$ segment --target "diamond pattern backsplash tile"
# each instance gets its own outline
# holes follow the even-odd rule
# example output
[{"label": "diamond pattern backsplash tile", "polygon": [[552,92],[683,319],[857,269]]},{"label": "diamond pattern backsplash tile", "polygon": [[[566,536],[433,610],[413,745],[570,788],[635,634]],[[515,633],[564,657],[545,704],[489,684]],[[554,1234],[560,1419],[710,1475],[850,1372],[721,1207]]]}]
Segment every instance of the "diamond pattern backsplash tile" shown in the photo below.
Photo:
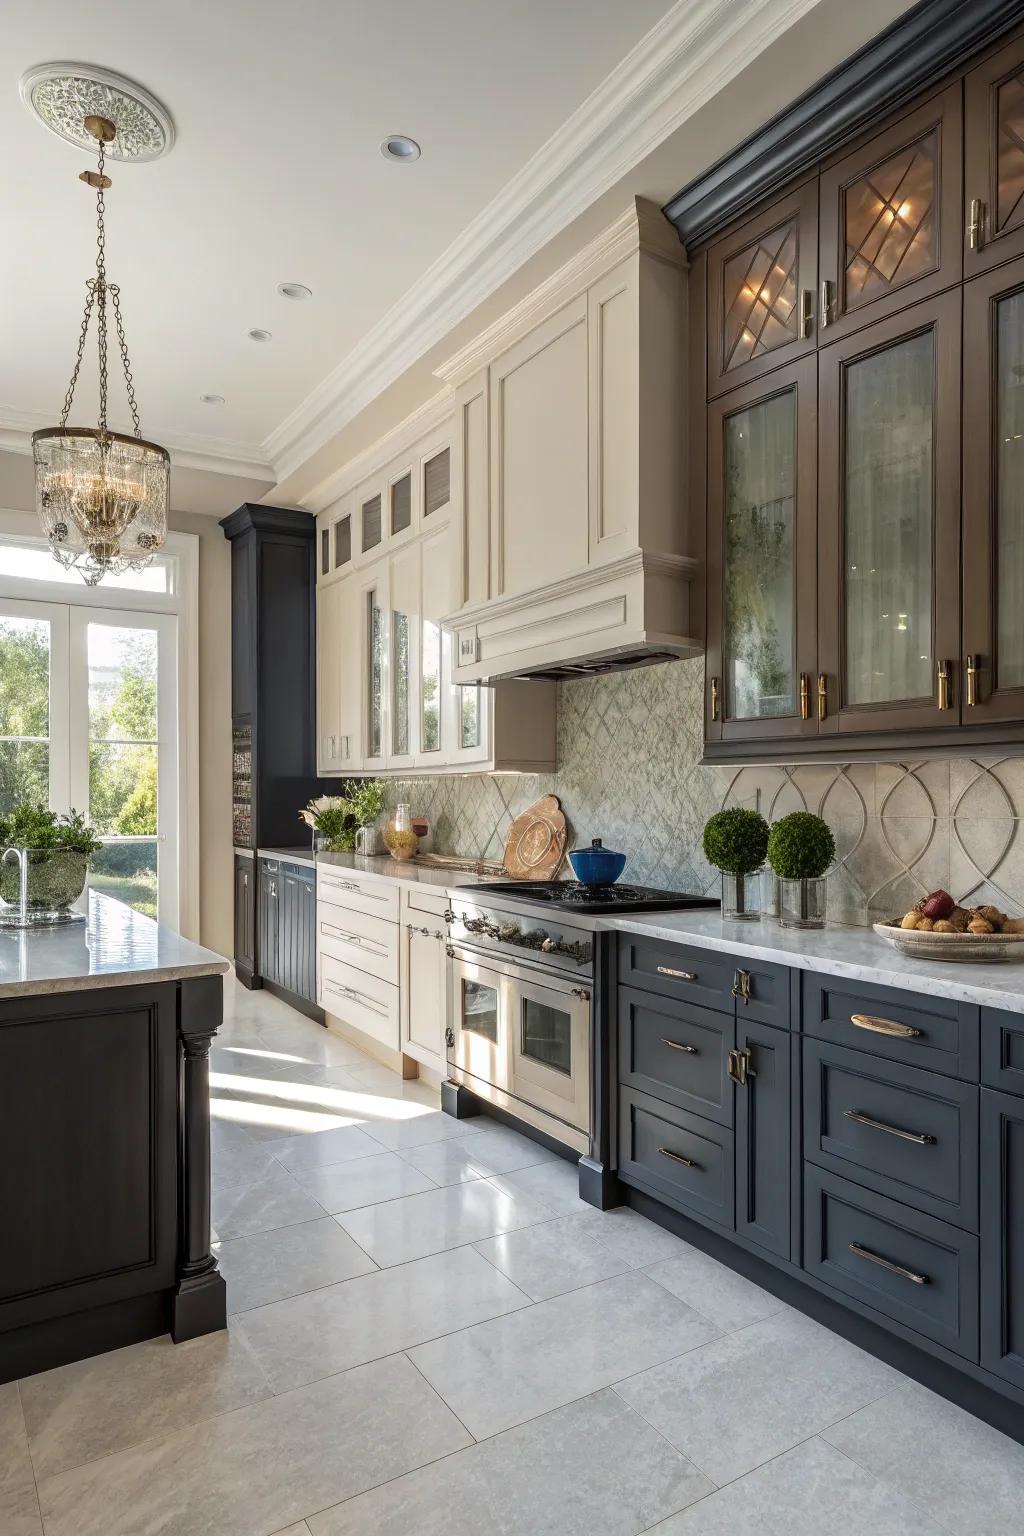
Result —
[{"label": "diamond pattern backsplash tile", "polygon": [[725,804],[757,807],[771,821],[800,808],[822,815],[836,836],[837,860],[828,884],[829,917],[862,926],[905,909],[929,890],[941,885],[970,905],[987,901],[1024,914],[1024,758],[961,759],[912,763],[714,767],[701,765],[703,661],[694,659],[558,685],[558,770],[552,775],[450,775],[389,782],[389,806],[405,799],[431,822],[430,845],[435,851],[500,858],[511,821],[544,793],[557,794],[570,824],[570,848],[598,836],[629,855],[624,880],[684,891],[717,891],[719,876],[702,857],[702,832],[708,817]]}]

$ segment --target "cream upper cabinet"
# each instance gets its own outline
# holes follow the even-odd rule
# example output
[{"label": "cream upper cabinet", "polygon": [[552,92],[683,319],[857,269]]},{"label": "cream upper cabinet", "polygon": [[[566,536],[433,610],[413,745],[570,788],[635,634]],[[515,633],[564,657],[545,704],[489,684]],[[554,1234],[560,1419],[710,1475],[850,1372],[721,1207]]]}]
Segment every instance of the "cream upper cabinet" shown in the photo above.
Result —
[{"label": "cream upper cabinet", "polygon": [[459,537],[457,606],[445,617],[455,636],[453,682],[464,683],[520,677],[572,676],[627,657],[658,659],[700,653],[690,616],[689,588],[698,570],[686,514],[686,257],[674,231],[656,208],[638,199],[609,230],[438,371],[455,392],[453,493]]},{"label": "cream upper cabinet", "polygon": [[340,767],[341,711],[340,665],[342,650],[341,632],[342,620],[341,582],[320,585],[317,592],[316,629],[317,724],[317,771],[322,774],[338,771]]}]

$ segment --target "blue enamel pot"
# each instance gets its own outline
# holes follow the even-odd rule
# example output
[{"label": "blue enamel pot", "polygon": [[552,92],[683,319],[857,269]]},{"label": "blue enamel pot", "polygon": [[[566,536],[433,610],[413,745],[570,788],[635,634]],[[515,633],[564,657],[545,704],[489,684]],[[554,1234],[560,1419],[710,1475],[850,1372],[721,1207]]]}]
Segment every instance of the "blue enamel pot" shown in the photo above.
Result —
[{"label": "blue enamel pot", "polygon": [[626,854],[604,848],[601,839],[594,839],[589,847],[575,850],[569,853],[569,862],[578,881],[583,884],[599,886],[615,884],[626,865]]}]

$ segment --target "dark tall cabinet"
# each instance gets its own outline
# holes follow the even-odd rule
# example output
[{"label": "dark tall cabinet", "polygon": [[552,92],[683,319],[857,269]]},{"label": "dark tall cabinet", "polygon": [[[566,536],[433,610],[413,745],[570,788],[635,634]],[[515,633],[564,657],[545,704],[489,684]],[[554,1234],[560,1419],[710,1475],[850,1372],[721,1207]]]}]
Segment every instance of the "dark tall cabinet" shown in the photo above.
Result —
[{"label": "dark tall cabinet", "polygon": [[[315,519],[303,511],[246,504],[220,523],[232,547],[232,697],[234,842],[237,850],[296,843],[298,810],[322,788],[315,771],[315,655],[314,651]],[[259,985],[262,969],[253,862],[236,854],[235,893],[235,961],[238,977],[247,986]]]}]

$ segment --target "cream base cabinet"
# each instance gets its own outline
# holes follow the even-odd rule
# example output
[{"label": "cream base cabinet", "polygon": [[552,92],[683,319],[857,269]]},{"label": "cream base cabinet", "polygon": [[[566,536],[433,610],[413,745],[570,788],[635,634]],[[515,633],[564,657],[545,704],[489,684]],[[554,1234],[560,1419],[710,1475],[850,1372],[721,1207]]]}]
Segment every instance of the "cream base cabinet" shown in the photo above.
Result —
[{"label": "cream base cabinet", "polygon": [[461,546],[456,568],[461,587],[445,624],[455,632],[454,684],[585,675],[597,665],[700,654],[701,645],[690,616],[690,586],[698,571],[697,540],[687,521],[685,346],[687,313],[686,256],[673,231],[655,207],[638,200],[615,225],[437,371],[455,390],[453,493]]},{"label": "cream base cabinet", "polygon": [[440,1074],[446,1070],[445,1032],[447,1020],[447,992],[448,986],[447,933],[444,915],[449,900],[443,894],[406,890],[402,895],[400,1008],[402,1053]]}]

